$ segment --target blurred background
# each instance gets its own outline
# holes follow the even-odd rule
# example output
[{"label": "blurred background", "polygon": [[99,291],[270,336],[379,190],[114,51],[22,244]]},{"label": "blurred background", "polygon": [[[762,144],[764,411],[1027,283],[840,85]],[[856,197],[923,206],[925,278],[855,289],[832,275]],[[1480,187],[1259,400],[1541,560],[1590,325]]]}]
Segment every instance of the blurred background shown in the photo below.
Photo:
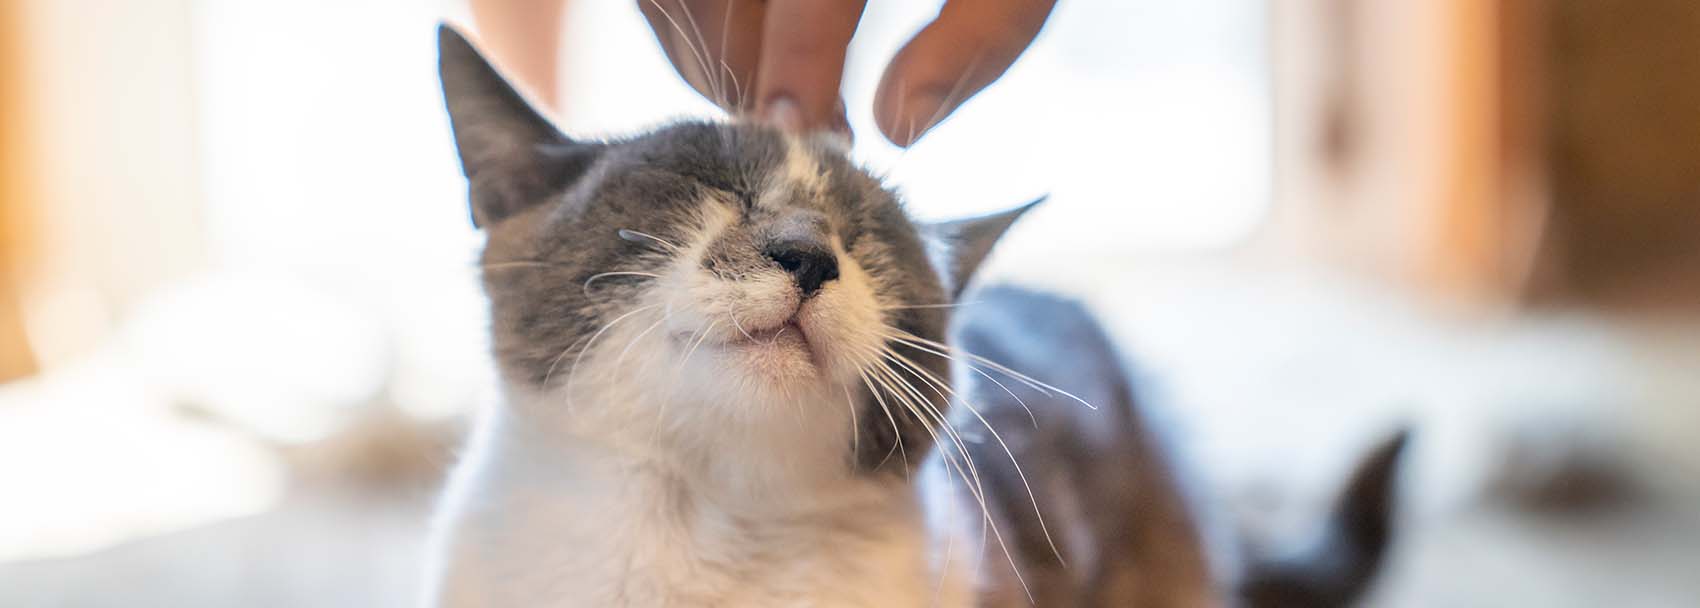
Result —
[{"label": "blurred background", "polygon": [[[992,277],[1050,287],[1087,299],[1140,365],[1149,399],[1205,500],[1216,533],[1252,551],[1303,536],[1352,461],[1397,425],[1415,430],[1392,558],[1369,603],[1378,606],[1694,606],[1700,598],[1700,344],[1700,4],[1684,0],[1221,0],[1066,0],[1012,72],[908,151],[892,148],[876,133],[868,107],[884,60],[937,10],[938,2],[871,0],[845,79],[858,158],[902,191],[918,216],[944,217],[1003,208],[1050,192],[1052,199],[1001,246]],[[413,599],[427,508],[467,419],[493,392],[473,263],[481,237],[472,229],[435,77],[435,25],[445,18],[477,32],[470,9],[455,1],[0,0],[0,606],[403,606]],[[565,3],[557,120],[573,135],[621,134],[713,110],[673,74],[631,1],[581,0]]]}]

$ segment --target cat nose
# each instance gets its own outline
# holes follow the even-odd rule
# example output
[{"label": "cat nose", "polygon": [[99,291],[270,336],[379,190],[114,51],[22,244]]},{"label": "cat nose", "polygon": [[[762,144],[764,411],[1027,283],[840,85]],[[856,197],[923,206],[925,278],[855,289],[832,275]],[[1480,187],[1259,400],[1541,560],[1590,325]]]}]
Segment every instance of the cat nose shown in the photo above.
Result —
[{"label": "cat nose", "polygon": [[793,277],[805,298],[810,297],[819,291],[824,283],[839,278],[839,272],[836,257],[824,244],[810,240],[788,240],[775,243],[767,247],[763,253]]}]

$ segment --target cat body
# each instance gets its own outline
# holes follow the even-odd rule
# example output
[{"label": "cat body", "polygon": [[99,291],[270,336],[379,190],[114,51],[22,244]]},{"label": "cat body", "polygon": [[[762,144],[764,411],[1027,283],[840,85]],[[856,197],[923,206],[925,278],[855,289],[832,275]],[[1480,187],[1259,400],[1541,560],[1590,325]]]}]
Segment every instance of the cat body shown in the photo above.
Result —
[{"label": "cat body", "polygon": [[[999,236],[1028,208],[950,222],[914,222],[882,184],[849,161],[838,143],[750,124],[685,122],[620,141],[571,140],[533,110],[458,33],[442,28],[439,51],[444,92],[475,220],[487,235],[481,266],[503,399],[484,412],[441,500],[434,526],[427,605],[458,608],[593,606],[1182,606],[1218,604],[1226,593],[1205,568],[1202,545],[1159,446],[1140,421],[1129,383],[1106,336],[1082,306],[1021,292],[989,291],[986,311],[970,313],[959,334],[973,349],[998,355],[1032,376],[958,349],[950,330],[964,288]],[[1278,594],[1300,579],[1279,576],[1264,580]],[[1386,483],[1365,483],[1363,493],[1380,497]],[[1353,554],[1379,559],[1380,545]],[[1327,579],[1328,571],[1289,569]],[[1384,510],[1352,511],[1371,520]]]},{"label": "cat body", "polygon": [[[1149,419],[1128,369],[1105,330],[1081,302],[1017,287],[996,286],[978,290],[958,313],[952,336],[962,350],[1017,370],[1043,386],[1001,378],[992,370],[959,369],[957,384],[963,388],[962,410],[979,414],[961,425],[983,438],[963,445],[968,458],[981,464],[993,524],[1007,532],[1008,557],[996,546],[986,548],[981,565],[988,586],[981,591],[981,606],[1065,606],[1152,607],[1217,605],[1227,585],[1210,567],[1201,526],[1159,430]],[[959,485],[960,503],[974,500]]]}]

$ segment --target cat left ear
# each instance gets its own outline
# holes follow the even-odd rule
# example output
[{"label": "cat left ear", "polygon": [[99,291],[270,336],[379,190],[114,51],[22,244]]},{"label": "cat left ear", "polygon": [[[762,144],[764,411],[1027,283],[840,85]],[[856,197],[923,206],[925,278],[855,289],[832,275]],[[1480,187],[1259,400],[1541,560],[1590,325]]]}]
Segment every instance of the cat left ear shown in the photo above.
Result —
[{"label": "cat left ear", "polygon": [[481,227],[536,203],[578,178],[588,169],[601,145],[575,142],[564,135],[539,113],[493,68],[462,34],[444,24],[439,27],[439,71],[455,143],[470,188],[473,222]]},{"label": "cat left ear", "polygon": [[983,216],[934,223],[926,226],[926,232],[932,235],[942,249],[939,253],[946,286],[953,301],[960,298],[975,272],[989,254],[995,244],[1014,222],[1027,212],[1046,200],[1045,196],[1012,209]]}]

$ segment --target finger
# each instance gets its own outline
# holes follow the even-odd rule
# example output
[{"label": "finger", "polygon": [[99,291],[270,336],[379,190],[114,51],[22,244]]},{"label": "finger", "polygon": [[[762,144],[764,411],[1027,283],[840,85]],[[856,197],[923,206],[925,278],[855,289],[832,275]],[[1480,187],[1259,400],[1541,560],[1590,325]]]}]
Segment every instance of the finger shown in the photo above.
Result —
[{"label": "finger", "polygon": [[848,142],[853,136],[848,120],[847,105],[842,96],[839,96],[835,104],[831,114],[827,129],[841,136]]},{"label": "finger", "polygon": [[1055,5],[1055,0],[950,0],[944,5],[938,17],[903,47],[893,59],[882,78],[875,97],[876,124],[892,143],[907,147],[973,95],[1001,77],[1038,34]]},{"label": "finger", "polygon": [[838,119],[834,109],[838,101],[847,46],[855,31],[866,0],[770,0],[767,4],[760,64],[757,74],[757,113],[785,130],[797,132],[831,127]]},{"label": "finger", "polygon": [[518,81],[519,87],[548,112],[558,115],[562,111],[559,66],[561,29],[559,25],[567,0],[539,1],[489,0],[471,0],[469,6],[480,44],[502,68]]},{"label": "finger", "polygon": [[753,108],[756,71],[761,51],[764,12],[762,0],[636,0],[641,11],[655,33],[668,59],[683,79],[702,95],[729,112],[737,113]]}]

